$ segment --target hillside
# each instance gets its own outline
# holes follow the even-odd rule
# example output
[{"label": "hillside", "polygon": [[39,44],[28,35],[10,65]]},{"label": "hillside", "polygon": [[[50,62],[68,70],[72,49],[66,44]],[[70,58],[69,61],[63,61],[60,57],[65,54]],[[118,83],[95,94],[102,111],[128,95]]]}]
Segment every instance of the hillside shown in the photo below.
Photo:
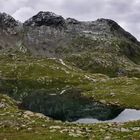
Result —
[{"label": "hillside", "polygon": [[1,52],[16,51],[28,52],[34,56],[56,58],[60,58],[66,60],[70,62],[74,65],[86,71],[94,73],[101,73],[106,74],[112,77],[117,76],[123,75],[140,77],[140,69],[139,65],[140,59],[140,44],[134,36],[127,32],[122,28],[114,21],[107,19],[99,19],[95,21],[87,22],[82,22],[71,18],[65,19],[62,17],[50,12],[39,12],[39,13],[23,23],[23,24],[18,22],[8,15],[4,14],[1,14],[1,31],[2,35],[0,39],[1,48]]}]

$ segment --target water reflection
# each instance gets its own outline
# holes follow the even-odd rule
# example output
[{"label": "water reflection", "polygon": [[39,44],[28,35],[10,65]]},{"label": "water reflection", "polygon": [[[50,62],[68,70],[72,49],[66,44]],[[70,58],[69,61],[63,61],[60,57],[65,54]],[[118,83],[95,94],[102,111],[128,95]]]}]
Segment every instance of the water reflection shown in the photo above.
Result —
[{"label": "water reflection", "polygon": [[140,110],[130,109],[126,109],[120,113],[117,117],[111,120],[104,121],[100,121],[96,119],[90,118],[83,118],[76,121],[76,123],[85,123],[86,124],[97,123],[112,122],[126,122],[140,120]]}]

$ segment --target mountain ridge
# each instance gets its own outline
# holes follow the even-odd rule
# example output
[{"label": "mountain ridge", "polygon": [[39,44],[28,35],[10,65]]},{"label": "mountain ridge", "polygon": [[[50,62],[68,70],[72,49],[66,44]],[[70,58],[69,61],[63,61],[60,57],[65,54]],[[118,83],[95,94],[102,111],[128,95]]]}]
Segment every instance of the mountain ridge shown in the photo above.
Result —
[{"label": "mountain ridge", "polygon": [[[1,24],[0,31],[2,35],[0,38],[1,48],[0,52],[6,53],[9,52],[16,52],[20,51],[24,53],[28,52],[36,57],[53,57],[63,59],[73,63],[75,65],[84,70],[87,70],[94,73],[100,73],[117,76],[120,70],[123,75],[132,75],[127,71],[140,71],[138,70],[133,70],[138,68],[140,57],[140,44],[134,36],[127,32],[119,25],[115,21],[108,19],[97,19],[96,21],[86,22],[76,20],[71,18],[65,19],[61,16],[55,14],[51,12],[42,12],[42,11],[23,23],[19,23],[10,16],[5,14],[1,14],[0,23]],[[126,67],[130,67],[130,70],[126,70]],[[102,72],[101,69],[105,69]]]},{"label": "mountain ridge", "polygon": [[19,26],[19,24],[22,24],[26,26],[44,26],[42,25],[49,26],[50,26],[54,23],[47,24],[47,20],[46,23],[46,24],[42,22],[42,24],[40,25],[33,24],[30,22],[34,22],[34,20],[38,19],[40,23],[41,21],[42,20],[48,18],[48,23],[49,21],[50,20],[54,20],[58,22],[58,23],[55,24],[59,24],[59,21],[56,20],[58,20],[62,21],[65,25],[65,23],[70,24],[77,24],[98,22],[103,22],[101,23],[106,22],[110,27],[111,25],[111,30],[121,28],[121,30],[123,29],[123,31],[124,31],[133,38],[132,40],[136,41],[137,39],[130,33],[124,30],[119,24],[113,20],[110,19],[100,18],[94,21],[79,21],[73,18],[66,18],[66,19],[61,16],[56,14],[52,12],[46,11],[48,12],[41,11],[39,12],[38,13],[27,20],[26,20],[23,22],[21,22],[13,18],[13,17],[6,13],[5,12],[1,13],[0,14],[0,25],[3,26],[7,26],[12,28],[16,26]]}]

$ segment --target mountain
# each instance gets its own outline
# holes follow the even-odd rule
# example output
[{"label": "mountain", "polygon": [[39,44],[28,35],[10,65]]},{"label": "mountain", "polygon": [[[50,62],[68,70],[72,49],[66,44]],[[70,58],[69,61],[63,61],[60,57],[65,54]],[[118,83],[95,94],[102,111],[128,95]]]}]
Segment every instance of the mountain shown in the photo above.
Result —
[{"label": "mountain", "polygon": [[136,38],[126,31],[119,25],[116,22],[109,19],[99,19],[95,21],[84,22],[71,18],[64,19],[63,17],[50,12],[41,12],[40,12],[23,23],[18,22],[11,16],[4,13],[0,13],[0,133],[0,139],[31,139],[54,139],[58,140],[67,139],[77,140],[96,139],[119,139],[120,137],[125,140],[131,138],[139,139],[140,128],[139,127],[140,121],[124,123],[113,123],[85,125],[69,123],[82,118],[92,118],[104,121],[112,119],[119,115],[125,108],[129,108],[140,109],[140,60],[140,43]]},{"label": "mountain", "polygon": [[56,58],[60,58],[66,60],[70,62],[81,69],[94,73],[101,73],[106,74],[112,77],[117,76],[124,75],[131,76],[129,77],[135,76],[140,77],[139,61],[140,59],[140,44],[134,36],[127,32],[114,21],[107,19],[99,19],[95,21],[87,22],[82,22],[71,18],[65,19],[63,17],[50,12],[39,12],[39,13],[23,23],[19,23],[9,16],[5,14],[1,14],[2,19],[0,24],[2,24],[1,29],[1,33],[2,35],[0,39],[1,47],[1,52],[7,52],[12,50],[17,51],[27,52],[35,56],[44,57]]}]

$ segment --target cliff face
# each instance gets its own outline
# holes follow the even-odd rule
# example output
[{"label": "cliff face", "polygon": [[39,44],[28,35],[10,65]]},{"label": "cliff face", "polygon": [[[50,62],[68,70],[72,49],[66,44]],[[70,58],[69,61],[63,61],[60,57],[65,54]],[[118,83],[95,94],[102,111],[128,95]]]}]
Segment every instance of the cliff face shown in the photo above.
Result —
[{"label": "cliff face", "polygon": [[[49,12],[40,12],[35,16],[34,16],[28,20],[23,24],[24,26],[24,32],[25,30],[24,38],[25,40],[23,41],[28,48],[35,54],[49,56],[55,57],[60,55],[60,56],[64,56],[68,54],[65,53],[74,53],[77,51],[84,52],[85,48],[87,51],[87,46],[90,46],[89,51],[98,47],[99,48],[104,48],[112,43],[113,40],[124,40],[129,41],[133,43],[138,43],[135,37],[134,37],[130,34],[122,29],[117,23],[111,20],[105,19],[98,19],[97,21],[89,22],[81,22],[74,19],[69,18],[65,20],[62,17]],[[76,44],[74,40],[82,42],[80,43],[82,44]],[[102,41],[106,42],[103,45]],[[73,46],[74,42],[76,46]]]},{"label": "cliff face", "polygon": [[0,34],[1,32],[0,41],[1,47],[0,45],[1,52],[15,51],[30,52],[33,56],[49,57],[62,58],[68,60],[82,69],[94,72],[106,73],[110,75],[117,75],[121,73],[129,74],[125,67],[129,67],[131,72],[135,66],[137,70],[137,65],[139,64],[140,56],[140,44],[137,39],[127,32],[122,28],[114,21],[107,19],[99,19],[95,21],[87,22],[82,22],[71,18],[65,19],[63,17],[50,12],[39,12],[39,13],[23,23],[23,24],[16,22],[11,16],[4,14],[0,14]]},{"label": "cliff face", "polygon": [[13,18],[9,15],[8,15],[5,13],[0,13],[0,51],[3,52],[5,51],[6,52],[11,48],[15,47],[17,45],[15,45],[17,41],[18,36],[17,38],[16,33],[15,27],[18,27],[18,22]]}]

